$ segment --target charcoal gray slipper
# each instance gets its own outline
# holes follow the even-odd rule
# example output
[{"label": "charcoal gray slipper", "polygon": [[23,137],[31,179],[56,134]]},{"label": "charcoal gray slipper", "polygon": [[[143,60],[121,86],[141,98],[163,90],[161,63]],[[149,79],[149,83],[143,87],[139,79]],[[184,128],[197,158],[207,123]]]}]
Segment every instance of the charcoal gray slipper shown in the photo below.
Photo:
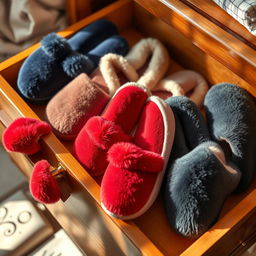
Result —
[{"label": "charcoal gray slipper", "polygon": [[213,225],[217,219],[226,198],[236,187],[240,179],[240,171],[235,167],[226,162],[224,153],[219,145],[211,140],[206,123],[198,108],[192,101],[185,97],[181,96],[168,98],[166,101],[170,106],[174,112],[176,127],[176,132],[174,140],[173,149],[167,167],[167,174],[165,186],[165,206],[169,222],[174,229],[183,236],[190,237],[196,237],[200,235]]},{"label": "charcoal gray slipper", "polygon": [[209,90],[205,98],[204,105],[205,109],[210,133],[213,139],[220,144],[225,151],[226,156],[232,163],[236,165],[241,172],[242,176],[236,191],[239,192],[245,190],[250,184],[256,169],[256,160],[255,156],[256,148],[256,105],[252,96],[244,89],[232,84],[224,83],[214,86]]}]

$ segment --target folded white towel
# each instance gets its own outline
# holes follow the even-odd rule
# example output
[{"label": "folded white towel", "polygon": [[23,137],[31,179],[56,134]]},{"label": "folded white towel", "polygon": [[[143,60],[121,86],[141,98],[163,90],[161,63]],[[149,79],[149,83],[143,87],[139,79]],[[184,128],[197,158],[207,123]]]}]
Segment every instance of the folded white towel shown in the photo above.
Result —
[{"label": "folded white towel", "polygon": [[216,3],[221,7],[229,14],[247,28],[252,34],[256,35],[256,1],[254,0],[212,0]]}]

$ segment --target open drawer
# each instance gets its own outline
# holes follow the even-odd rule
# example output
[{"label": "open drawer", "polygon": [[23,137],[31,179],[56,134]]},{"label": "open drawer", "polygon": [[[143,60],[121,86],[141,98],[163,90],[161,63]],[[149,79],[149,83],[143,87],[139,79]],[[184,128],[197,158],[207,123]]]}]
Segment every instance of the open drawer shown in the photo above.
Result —
[{"label": "open drawer", "polygon": [[[229,255],[247,238],[251,236],[256,230],[256,182],[243,194],[230,196],[224,206],[218,222],[208,231],[196,240],[188,239],[176,234],[169,225],[166,218],[162,200],[160,195],[151,208],[142,216],[132,221],[123,221],[111,218],[101,210],[99,194],[100,188],[98,184],[75,159],[70,152],[71,144],[60,140],[51,134],[44,137],[41,143],[43,150],[31,158],[32,162],[42,158],[47,159],[55,168],[59,161],[67,171],[73,190],[72,196],[64,203],[56,203],[63,211],[59,211],[54,205],[47,206],[59,220],[70,211],[78,219],[70,219],[63,223],[65,230],[76,225],[85,226],[88,230],[87,234],[71,231],[71,235],[78,243],[82,247],[89,244],[91,249],[90,255],[168,255],[172,256],[181,255],[185,256],[208,255]],[[255,96],[256,88],[249,84],[247,79],[231,68],[230,69],[215,57],[214,42],[210,40],[205,43],[206,38],[200,37],[197,26],[189,16],[183,15],[182,8],[188,8],[177,0],[177,5],[180,9],[164,7],[166,15],[162,16],[168,24],[164,22],[158,17],[149,13],[151,12],[160,13],[164,5],[159,1],[147,1],[137,0],[138,4],[131,0],[120,0],[68,28],[59,34],[67,37],[84,26],[98,19],[103,18],[109,19],[117,25],[121,34],[125,36],[131,45],[143,37],[148,36],[159,38],[168,48],[173,61],[170,69],[174,71],[182,67],[196,70],[206,77],[210,85],[226,81],[237,84],[245,88]],[[4,125],[19,117],[24,116],[43,119],[45,106],[36,106],[25,102],[15,90],[18,71],[25,58],[38,46],[38,44],[0,64],[0,119]],[[197,13],[190,9],[190,15],[197,17]],[[224,51],[222,57],[230,58]],[[207,52],[203,50],[206,44],[208,44]],[[213,52],[209,52],[212,47]],[[145,9],[139,4],[144,5]]]}]

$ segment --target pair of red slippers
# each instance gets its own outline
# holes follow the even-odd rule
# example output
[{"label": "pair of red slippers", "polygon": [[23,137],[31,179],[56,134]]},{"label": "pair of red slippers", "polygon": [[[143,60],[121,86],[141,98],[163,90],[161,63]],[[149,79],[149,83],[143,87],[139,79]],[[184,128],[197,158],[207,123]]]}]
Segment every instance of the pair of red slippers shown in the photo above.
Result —
[{"label": "pair of red slippers", "polygon": [[[74,144],[74,153],[77,159],[85,166],[87,171],[93,176],[98,176],[103,175],[101,186],[101,204],[103,208],[109,215],[123,219],[130,219],[138,217],[146,211],[153,203],[160,189],[172,146],[175,130],[175,123],[173,114],[171,108],[162,100],[155,96],[150,96],[146,88],[135,83],[127,83],[116,92],[103,112],[101,116],[95,116],[89,119],[77,137]],[[42,201],[55,202],[59,197],[58,186],[54,183],[54,179],[50,177],[49,166],[45,166],[45,162],[35,167],[31,179],[30,187],[32,193],[37,200]],[[3,139],[6,148],[8,149],[8,140],[14,139],[10,137],[10,130],[13,131],[13,127],[10,126],[4,134]],[[37,124],[31,124],[31,130],[35,129],[44,131],[45,127],[33,126]],[[58,195],[54,198],[51,198],[50,191],[52,195]],[[16,142],[20,142],[19,137]]]},{"label": "pair of red slippers", "polygon": [[166,165],[171,151],[174,135],[175,123],[173,114],[171,108],[162,100],[155,96],[150,96],[148,91],[143,87],[135,83],[127,83],[118,90],[108,104],[101,116],[96,116],[89,119],[77,137],[74,144],[74,152],[78,160],[85,166],[87,171],[93,176],[103,175],[101,186],[101,203],[102,207],[109,215],[123,219],[130,219],[138,217],[146,211],[153,203],[160,189]]}]

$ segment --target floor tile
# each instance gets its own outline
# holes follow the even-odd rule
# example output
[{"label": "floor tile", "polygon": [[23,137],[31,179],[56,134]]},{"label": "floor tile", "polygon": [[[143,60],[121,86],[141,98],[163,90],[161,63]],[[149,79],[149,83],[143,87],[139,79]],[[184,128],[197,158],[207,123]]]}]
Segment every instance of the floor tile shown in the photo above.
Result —
[{"label": "floor tile", "polygon": [[54,236],[41,247],[35,251],[28,255],[31,256],[80,256],[84,256],[85,254],[81,252],[78,248],[74,243],[62,229],[55,233]]},{"label": "floor tile", "polygon": [[10,191],[11,191],[16,187],[21,184],[25,182],[25,178],[22,174],[21,172],[11,160],[7,153],[3,148],[1,144],[0,145],[0,197],[2,197]]},{"label": "floor tile", "polygon": [[7,199],[0,203],[0,256],[7,255],[15,255],[19,256],[26,252],[31,250],[37,245],[47,238],[52,234],[53,230],[48,221],[41,216],[33,204],[30,202],[22,191],[19,191],[14,194],[7,198]]}]

